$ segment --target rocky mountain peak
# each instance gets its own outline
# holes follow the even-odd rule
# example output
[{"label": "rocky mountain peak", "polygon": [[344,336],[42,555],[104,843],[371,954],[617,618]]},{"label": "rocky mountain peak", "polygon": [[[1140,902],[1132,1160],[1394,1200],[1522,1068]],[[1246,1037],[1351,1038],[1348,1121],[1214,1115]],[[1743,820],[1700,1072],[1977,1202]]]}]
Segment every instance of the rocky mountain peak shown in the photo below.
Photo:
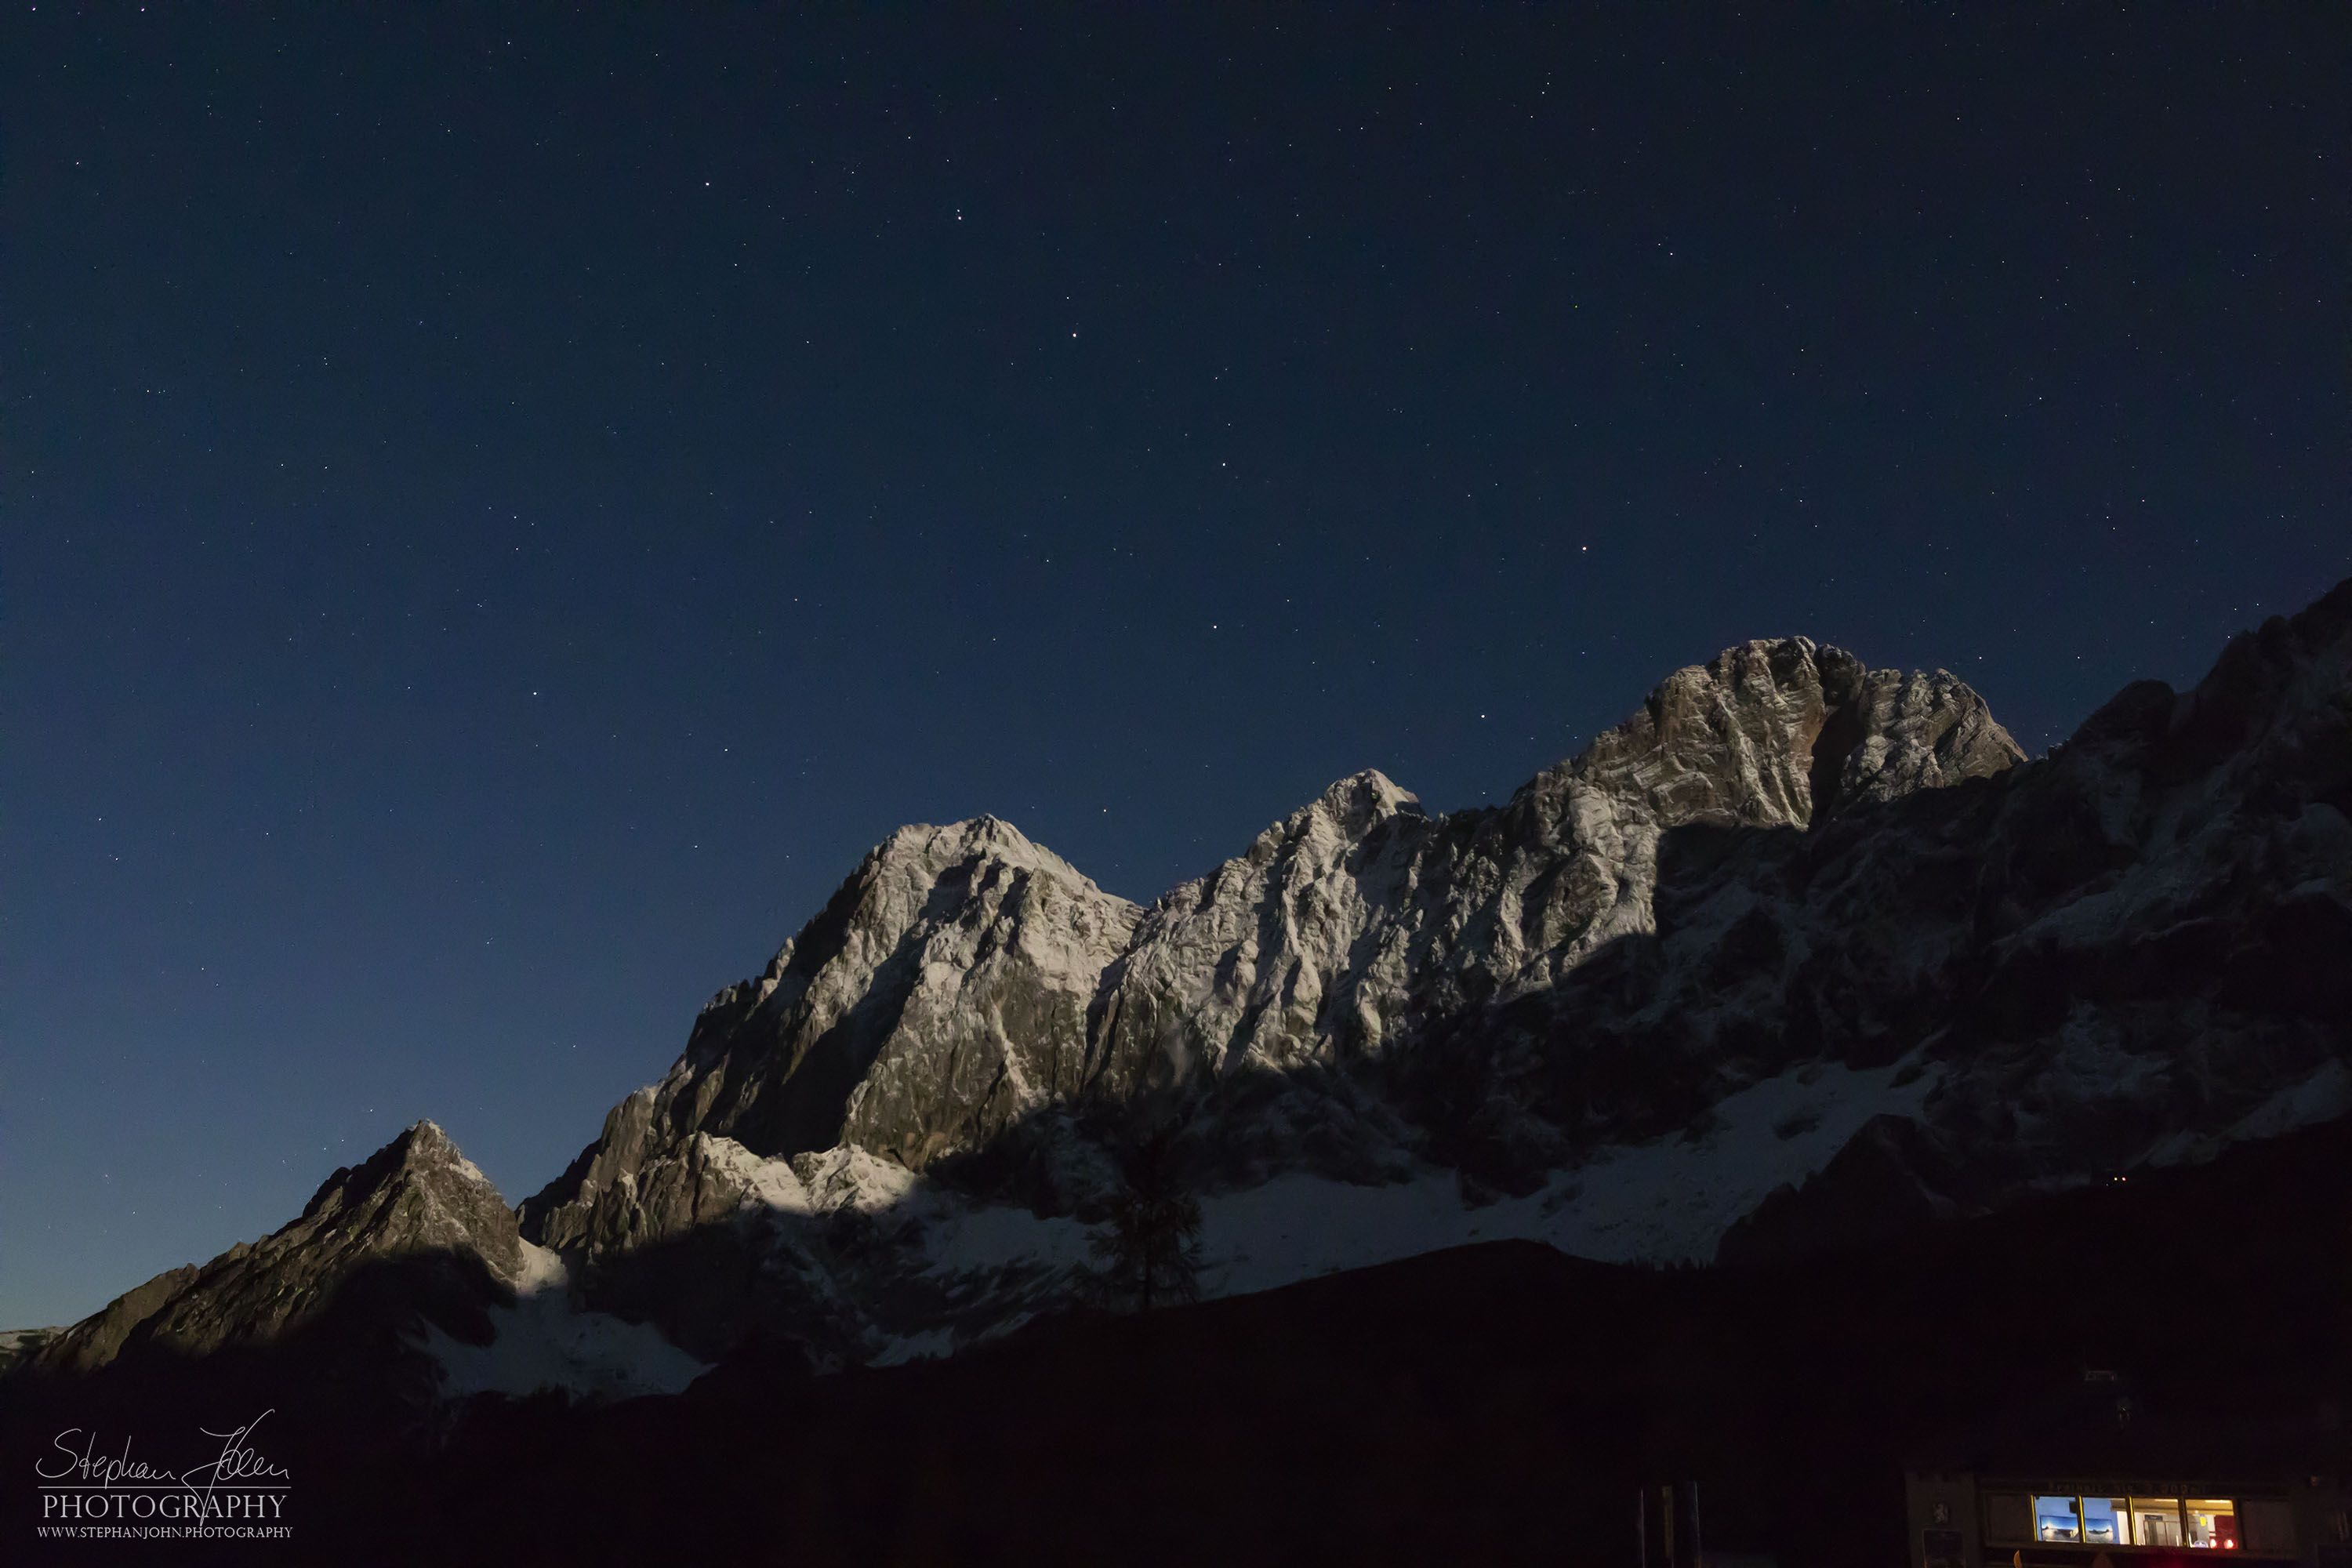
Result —
[{"label": "rocky mountain peak", "polygon": [[[677,1173],[727,1168],[693,1159],[693,1139],[719,1137],[757,1156],[787,1157],[850,1142],[918,1170],[945,1153],[980,1142],[1036,1108],[1076,1093],[1087,1071],[1086,1017],[1097,977],[1126,944],[1140,912],[1000,818],[983,816],[948,826],[909,825],[874,848],[814,920],[780,951],[759,980],[727,988],[706,1007],[680,1059],[662,1083],[631,1097],[609,1115],[604,1133],[560,1179],[523,1205],[533,1232],[552,1246],[607,1248],[635,1245],[698,1212],[703,1187]],[[639,1189],[666,1178],[680,1195],[667,1217],[639,1213]],[[657,1164],[676,1179],[641,1174]]]},{"label": "rocky mountain peak", "polygon": [[1285,826],[1302,823],[1311,816],[1320,816],[1348,838],[1361,838],[1377,824],[1397,816],[1424,816],[1418,795],[1399,786],[1377,769],[1365,769],[1333,783],[1315,803],[1295,814]]},{"label": "rocky mountain peak", "polygon": [[511,1215],[499,1191],[435,1122],[420,1120],[356,1167],[341,1168],[329,1176],[303,1210],[302,1221],[326,1223],[341,1215],[378,1221],[369,1244],[379,1254],[443,1250],[475,1254],[509,1283],[520,1274],[519,1239]]},{"label": "rocky mountain peak", "polygon": [[[399,1297],[401,1311],[415,1306],[466,1325],[522,1278],[524,1261],[516,1216],[492,1185],[434,1122],[419,1121],[356,1166],[339,1168],[324,1181],[295,1222],[253,1243],[239,1243],[205,1264],[159,1276],[48,1343],[37,1365],[86,1371],[142,1346],[182,1358],[205,1355],[225,1347],[273,1345],[314,1325],[331,1312],[363,1311],[374,1297]],[[395,1276],[404,1282],[396,1291],[382,1282]]]},{"label": "rocky mountain peak", "polygon": [[2024,760],[2024,752],[1995,721],[1981,697],[1949,674],[1872,670],[1850,652],[1800,637],[1747,643],[1672,674],[1652,692],[1640,712],[1597,740],[1570,767],[1591,783],[1641,798],[1662,829],[1684,825],[1802,826],[1839,806],[1990,775]]},{"label": "rocky mountain peak", "polygon": [[932,879],[946,867],[976,859],[995,860],[1012,866],[1086,881],[1089,880],[1051,851],[1034,843],[1013,824],[989,814],[947,825],[912,824],[898,829],[871,853],[869,862],[894,874]]},{"label": "rocky mountain peak", "polygon": [[438,1125],[427,1120],[413,1124],[356,1167],[340,1167],[327,1177],[303,1211],[307,1216],[326,1205],[347,1205],[363,1200],[386,1184],[407,1181],[440,1186],[452,1183],[495,1191],[480,1170],[466,1158]]},{"label": "rocky mountain peak", "polygon": [[1823,688],[1823,662],[1835,680],[1845,674],[1850,657],[1832,648],[1825,662],[1809,638],[1796,637],[1775,642],[1753,641],[1666,677],[1631,719],[1596,739],[1577,765],[1585,780],[1641,802],[1663,827],[1694,821],[1717,825],[1802,826],[1811,816],[1810,765],[1815,742],[1825,728],[1832,705]]}]

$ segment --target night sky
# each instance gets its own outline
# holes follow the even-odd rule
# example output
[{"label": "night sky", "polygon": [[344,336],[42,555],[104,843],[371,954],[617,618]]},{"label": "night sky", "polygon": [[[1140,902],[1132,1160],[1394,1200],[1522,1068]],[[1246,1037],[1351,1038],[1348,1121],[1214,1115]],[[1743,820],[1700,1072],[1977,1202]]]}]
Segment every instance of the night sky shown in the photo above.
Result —
[{"label": "night sky", "polygon": [[555,1175],[624,1093],[666,1070],[709,993],[757,969],[893,827],[993,813],[1138,900],[1205,870],[1343,773],[1375,765],[1440,810],[1495,800],[1632,710],[1659,678],[1739,639],[1803,633],[1888,666],[1950,668],[2037,753],[2133,678],[2194,681],[2230,635],[2352,575],[2347,491],[2347,15],[2340,6],[1817,11],[1565,10],[1083,11],[506,16],[509,8],[70,9],[16,3],[0,44],[0,1328],[73,1320],[150,1275],[286,1224],[325,1175],[429,1115],[516,1201]]}]

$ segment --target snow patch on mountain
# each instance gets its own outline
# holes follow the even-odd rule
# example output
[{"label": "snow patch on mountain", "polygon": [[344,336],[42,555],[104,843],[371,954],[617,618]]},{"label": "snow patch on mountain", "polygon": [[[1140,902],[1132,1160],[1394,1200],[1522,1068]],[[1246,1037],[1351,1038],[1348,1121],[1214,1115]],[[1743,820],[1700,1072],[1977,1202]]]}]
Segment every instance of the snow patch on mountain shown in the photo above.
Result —
[{"label": "snow patch on mountain", "polygon": [[441,1366],[444,1392],[454,1398],[489,1392],[518,1397],[557,1389],[581,1399],[605,1401],[681,1392],[709,1367],[672,1344],[654,1327],[574,1307],[568,1271],[558,1253],[526,1242],[514,1307],[487,1309],[496,1331],[489,1345],[476,1346],[456,1340],[429,1322],[421,1325],[424,1348]]},{"label": "snow patch on mountain", "polygon": [[2352,1070],[2340,1060],[2329,1060],[2301,1082],[2281,1089],[2229,1131],[2226,1142],[2280,1136],[2300,1128],[2323,1122],[2352,1112]]},{"label": "snow patch on mountain", "polygon": [[[1203,1299],[1244,1294],[1451,1247],[1505,1238],[1542,1241],[1575,1256],[1618,1262],[1699,1263],[1711,1259],[1726,1231],[1778,1187],[1801,1183],[1822,1168],[1875,1115],[1916,1116],[1941,1073],[1908,1060],[1869,1070],[1815,1063],[1758,1084],[1719,1101],[1704,1128],[1639,1145],[1608,1149],[1526,1196],[1476,1201],[1454,1171],[1431,1169],[1407,1182],[1360,1185],[1305,1173],[1286,1173],[1251,1188],[1204,1196],[1200,1283]],[[908,1263],[954,1293],[959,1286],[982,1309],[976,1332],[929,1328],[898,1334],[878,1327],[867,1342],[872,1365],[950,1353],[963,1344],[1012,1331],[1038,1309],[1066,1300],[1090,1266],[1094,1228],[1070,1216],[1045,1217],[1009,1205],[971,1205],[927,1183],[908,1193],[892,1212],[906,1225]]]},{"label": "snow patch on mountain", "polygon": [[2168,1135],[2147,1151],[2143,1163],[2152,1166],[2191,1164],[2211,1159],[2230,1143],[2279,1136],[2352,1113],[2352,1069],[2340,1060],[2327,1060],[2304,1079],[2280,1089],[2234,1125],[2217,1136],[2182,1131]]},{"label": "snow patch on mountain", "polygon": [[1916,1114],[1939,1077],[1910,1062],[1864,1071],[1831,1064],[1792,1070],[1720,1100],[1705,1130],[1601,1152],[1528,1194],[1481,1204],[1466,1201],[1455,1173],[1444,1172],[1386,1186],[1357,1186],[1306,1175],[1290,1175],[1204,1202],[1203,1294],[1241,1294],[1453,1246],[1505,1238],[1544,1241],[1570,1255],[1613,1262],[1698,1263],[1711,1259],[1725,1232],[1772,1191],[1818,1172],[1873,1116]]},{"label": "snow patch on mountain", "polygon": [[1041,1217],[1028,1211],[1000,1204],[946,1209],[924,1231],[924,1248],[932,1273],[950,1276],[1027,1263],[1056,1269],[1087,1265],[1093,1229],[1070,1216]]}]

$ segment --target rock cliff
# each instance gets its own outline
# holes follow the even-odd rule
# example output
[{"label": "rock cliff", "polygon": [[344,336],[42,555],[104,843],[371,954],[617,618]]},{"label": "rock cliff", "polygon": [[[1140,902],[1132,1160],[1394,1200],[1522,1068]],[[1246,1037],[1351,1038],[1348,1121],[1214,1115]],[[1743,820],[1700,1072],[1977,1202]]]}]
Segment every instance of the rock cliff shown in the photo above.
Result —
[{"label": "rock cliff", "polygon": [[1028,1114],[1077,1096],[1087,1078],[1087,1010],[1101,972],[1129,942],[1139,912],[1001,821],[985,817],[947,827],[908,826],[875,849],[810,925],[781,949],[761,976],[721,990],[698,1018],[685,1051],[665,1079],[625,1100],[572,1170],[524,1206],[534,1237],[553,1247],[584,1247],[593,1258],[682,1231],[731,1206],[751,1189],[727,1160],[709,1157],[709,1139],[782,1159],[847,1144],[918,1172],[946,1152],[980,1145]]}]

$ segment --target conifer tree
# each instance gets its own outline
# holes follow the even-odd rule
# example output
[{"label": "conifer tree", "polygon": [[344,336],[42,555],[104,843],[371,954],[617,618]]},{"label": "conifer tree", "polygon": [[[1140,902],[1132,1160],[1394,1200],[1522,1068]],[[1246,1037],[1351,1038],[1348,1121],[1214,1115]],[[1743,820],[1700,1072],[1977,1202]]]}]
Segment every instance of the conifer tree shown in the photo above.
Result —
[{"label": "conifer tree", "polygon": [[1101,1267],[1097,1278],[1105,1293],[1116,1300],[1132,1300],[1139,1310],[1149,1311],[1157,1301],[1196,1300],[1202,1211],[1198,1201],[1180,1185],[1173,1171],[1172,1133],[1162,1128],[1136,1145],[1124,1162],[1124,1185],[1114,1202],[1107,1227],[1092,1239],[1091,1249]]}]

